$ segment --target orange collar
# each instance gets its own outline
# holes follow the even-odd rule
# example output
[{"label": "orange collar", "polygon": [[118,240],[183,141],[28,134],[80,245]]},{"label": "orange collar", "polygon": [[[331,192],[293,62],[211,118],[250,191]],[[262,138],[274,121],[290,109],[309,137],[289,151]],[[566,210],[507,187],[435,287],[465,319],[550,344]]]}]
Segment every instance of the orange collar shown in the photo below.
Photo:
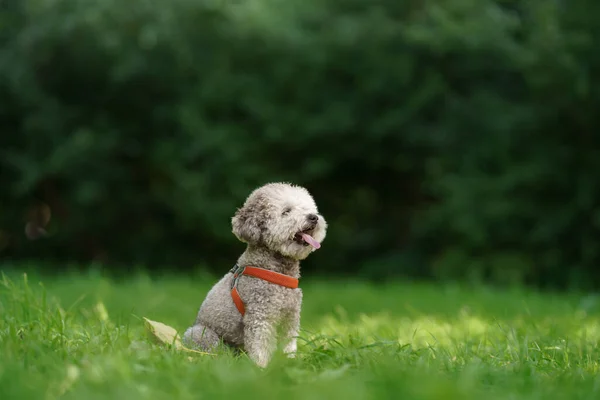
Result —
[{"label": "orange collar", "polygon": [[239,312],[243,315],[245,314],[245,306],[237,290],[237,285],[239,278],[243,275],[250,276],[261,279],[274,284],[293,289],[298,288],[299,280],[290,276],[261,268],[249,266],[241,267],[236,264],[230,272],[233,273],[233,277],[231,285],[231,294],[233,301]]}]

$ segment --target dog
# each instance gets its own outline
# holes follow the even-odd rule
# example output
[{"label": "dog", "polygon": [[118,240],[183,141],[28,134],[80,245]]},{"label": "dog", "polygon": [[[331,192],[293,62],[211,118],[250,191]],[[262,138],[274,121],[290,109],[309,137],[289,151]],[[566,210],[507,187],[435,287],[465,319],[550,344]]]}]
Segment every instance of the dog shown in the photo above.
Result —
[{"label": "dog", "polygon": [[297,284],[300,277],[300,262],[320,247],[326,236],[327,222],[319,212],[311,194],[303,187],[287,183],[269,183],[253,191],[232,218],[232,232],[246,247],[233,269],[211,288],[200,307],[194,325],[186,330],[182,340],[190,347],[210,352],[221,343],[239,349],[243,349],[259,367],[266,367],[270,361],[280,339],[285,340],[284,351],[289,357],[294,357],[297,350],[297,337],[300,326],[300,314],[303,294]]}]

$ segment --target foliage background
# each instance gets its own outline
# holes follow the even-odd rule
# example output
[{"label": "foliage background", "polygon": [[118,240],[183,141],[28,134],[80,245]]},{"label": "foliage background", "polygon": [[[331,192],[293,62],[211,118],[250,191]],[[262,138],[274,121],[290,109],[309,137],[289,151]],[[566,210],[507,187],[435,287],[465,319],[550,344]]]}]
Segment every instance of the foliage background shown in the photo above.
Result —
[{"label": "foliage background", "polygon": [[[600,283],[600,184],[599,83],[600,4],[593,1],[408,0],[262,0],[252,1],[176,0],[168,1],[3,0],[0,15],[0,254],[3,260],[43,259],[64,267],[68,263],[95,260],[119,272],[133,267],[227,270],[242,248],[230,232],[230,217],[253,188],[269,181],[286,180],[308,187],[331,226],[323,248],[303,265],[305,274],[349,274],[375,279],[394,277],[482,280],[559,287],[598,287]],[[44,226],[49,236],[30,241],[23,232],[27,223],[30,231]]]}]

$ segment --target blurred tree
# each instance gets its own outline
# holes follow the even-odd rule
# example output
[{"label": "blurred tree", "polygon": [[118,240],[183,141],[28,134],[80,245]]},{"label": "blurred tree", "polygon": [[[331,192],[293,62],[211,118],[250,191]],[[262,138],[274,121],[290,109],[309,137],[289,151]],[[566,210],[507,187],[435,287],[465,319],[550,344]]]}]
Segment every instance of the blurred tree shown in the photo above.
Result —
[{"label": "blurred tree", "polygon": [[[481,279],[549,285],[600,285],[598,232],[600,225],[600,167],[597,107],[600,102],[593,75],[598,73],[598,4],[583,0],[564,6],[561,2],[469,0],[411,1],[262,0],[249,2],[173,1],[159,5],[145,1],[23,0],[18,7],[0,10],[0,25],[5,28],[0,51],[0,161],[2,257],[86,261],[97,259],[111,265],[191,268],[201,263],[222,272],[242,248],[230,232],[230,216],[254,187],[268,181],[285,180],[308,186],[330,224],[330,233],[319,255],[306,261],[305,270],[383,279],[397,275],[449,279]],[[47,204],[53,214],[45,236],[31,243],[24,232],[30,205]]]}]

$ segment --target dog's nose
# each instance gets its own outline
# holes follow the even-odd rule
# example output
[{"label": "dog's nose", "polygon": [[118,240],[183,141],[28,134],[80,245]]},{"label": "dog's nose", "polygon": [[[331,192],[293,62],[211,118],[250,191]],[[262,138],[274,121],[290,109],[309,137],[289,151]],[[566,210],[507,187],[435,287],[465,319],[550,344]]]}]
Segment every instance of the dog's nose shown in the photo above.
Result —
[{"label": "dog's nose", "polygon": [[319,218],[318,215],[314,214],[309,214],[307,217],[307,219],[311,222],[315,223],[317,222]]}]

